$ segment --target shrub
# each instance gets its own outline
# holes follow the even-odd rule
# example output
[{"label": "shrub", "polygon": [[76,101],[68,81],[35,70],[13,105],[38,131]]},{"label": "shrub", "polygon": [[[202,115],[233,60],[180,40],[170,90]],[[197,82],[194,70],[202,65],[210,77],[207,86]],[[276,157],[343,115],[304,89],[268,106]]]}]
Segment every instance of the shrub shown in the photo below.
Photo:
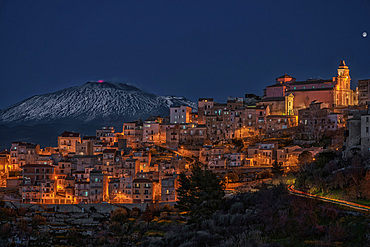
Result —
[{"label": "shrub", "polygon": [[135,207],[130,211],[130,217],[135,218],[136,218],[140,215],[141,211],[139,208]]},{"label": "shrub", "polygon": [[1,232],[0,230],[1,237],[5,238],[9,237],[10,233],[11,235],[12,228],[10,224],[11,223],[8,223],[4,224],[1,228]]},{"label": "shrub", "polygon": [[162,209],[162,211],[167,212],[171,212],[172,211],[172,207],[168,204],[165,204]]},{"label": "shrub", "polygon": [[230,209],[230,213],[232,214],[243,213],[244,209],[244,206],[242,202],[237,202],[233,204],[232,205]]},{"label": "shrub", "polygon": [[270,170],[268,169],[267,169],[263,171],[259,173],[258,172],[258,177],[261,179],[271,178],[272,176],[272,174]]},{"label": "shrub", "polygon": [[340,241],[341,241],[345,239],[346,235],[346,229],[338,222],[336,222],[336,223],[330,226],[329,225],[328,232],[329,237],[333,242]]},{"label": "shrub", "polygon": [[35,214],[32,220],[32,225],[37,226],[35,225],[39,225],[45,222],[46,222],[46,218],[40,215],[36,214],[36,216]]},{"label": "shrub", "polygon": [[119,208],[115,209],[111,215],[111,221],[114,222],[119,222],[119,223],[123,222],[127,219],[128,213],[126,209],[122,208]]},{"label": "shrub", "polygon": [[109,226],[109,231],[110,231],[116,234],[121,234],[122,232],[122,227],[120,223],[118,222],[112,222]]}]

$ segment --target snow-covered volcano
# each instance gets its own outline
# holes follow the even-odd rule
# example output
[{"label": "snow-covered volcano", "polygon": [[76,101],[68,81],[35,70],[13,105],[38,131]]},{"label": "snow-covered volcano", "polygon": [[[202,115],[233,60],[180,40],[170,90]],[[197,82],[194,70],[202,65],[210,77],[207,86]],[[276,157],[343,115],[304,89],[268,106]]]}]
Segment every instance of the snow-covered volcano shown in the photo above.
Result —
[{"label": "snow-covered volcano", "polygon": [[135,120],[139,118],[145,119],[147,117],[155,115],[169,115],[169,108],[174,105],[186,105],[195,109],[197,104],[183,97],[169,96],[160,96],[144,92],[134,86],[122,83],[98,82],[88,82],[81,86],[72,87],[52,93],[34,96],[3,110],[0,111],[0,123],[5,125],[12,124],[32,125],[52,123],[61,121],[65,123],[71,121],[88,124],[92,122],[96,123],[109,124],[111,120],[113,125],[119,122]]}]

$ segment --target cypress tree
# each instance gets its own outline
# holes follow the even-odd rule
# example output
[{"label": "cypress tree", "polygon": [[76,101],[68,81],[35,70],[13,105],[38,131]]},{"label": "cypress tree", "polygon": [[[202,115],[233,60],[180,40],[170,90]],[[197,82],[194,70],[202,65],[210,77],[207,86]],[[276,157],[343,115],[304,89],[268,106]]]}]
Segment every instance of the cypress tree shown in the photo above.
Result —
[{"label": "cypress tree", "polygon": [[179,179],[178,198],[179,199],[176,205],[181,211],[185,211],[190,217],[190,222],[198,222],[205,218],[209,218],[214,212],[218,210],[220,206],[223,201],[224,195],[224,183],[220,181],[214,173],[207,169],[203,170],[199,164],[197,164],[192,167],[192,174],[188,177],[183,173],[180,174]]}]

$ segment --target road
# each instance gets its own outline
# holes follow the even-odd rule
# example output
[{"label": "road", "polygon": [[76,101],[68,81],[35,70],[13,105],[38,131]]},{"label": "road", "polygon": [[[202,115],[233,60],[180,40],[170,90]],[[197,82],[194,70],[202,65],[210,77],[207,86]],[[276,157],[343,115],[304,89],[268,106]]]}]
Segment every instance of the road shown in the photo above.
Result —
[{"label": "road", "polygon": [[296,190],[295,190],[293,185],[289,185],[288,188],[288,189],[290,192],[292,194],[308,198],[310,198],[332,203],[343,206],[358,210],[370,213],[370,207],[365,205],[357,204],[355,203],[342,200],[339,200],[321,196],[315,195],[300,191]]},{"label": "road", "polygon": [[178,155],[186,158],[186,157],[192,160],[192,161],[189,165],[190,168],[195,162],[195,159],[191,156],[189,156],[182,154],[179,152],[175,150],[170,149],[165,146],[161,145],[155,145],[157,146],[165,149],[169,151],[170,152],[174,153]]}]

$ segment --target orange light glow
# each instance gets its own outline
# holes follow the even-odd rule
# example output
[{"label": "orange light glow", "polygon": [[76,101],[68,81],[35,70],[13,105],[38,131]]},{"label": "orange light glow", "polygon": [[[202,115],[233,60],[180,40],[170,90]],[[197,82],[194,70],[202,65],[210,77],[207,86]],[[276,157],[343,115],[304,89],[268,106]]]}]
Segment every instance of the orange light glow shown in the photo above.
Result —
[{"label": "orange light glow", "polygon": [[296,194],[299,194],[304,195],[308,197],[320,199],[326,201],[332,202],[343,205],[363,210],[370,210],[370,207],[365,205],[362,205],[346,201],[331,198],[315,195],[308,193],[300,191],[294,189],[294,185],[290,185],[289,187],[288,185],[288,190]]}]

